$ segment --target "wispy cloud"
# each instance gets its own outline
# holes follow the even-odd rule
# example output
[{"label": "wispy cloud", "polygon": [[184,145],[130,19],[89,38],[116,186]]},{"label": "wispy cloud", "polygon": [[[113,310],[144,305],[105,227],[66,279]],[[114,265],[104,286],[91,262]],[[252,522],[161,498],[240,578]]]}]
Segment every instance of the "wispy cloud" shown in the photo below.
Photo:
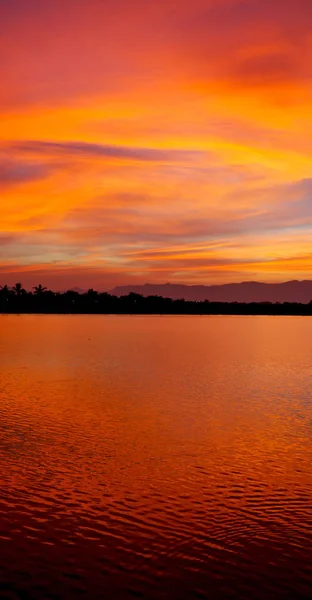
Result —
[{"label": "wispy cloud", "polygon": [[2,189],[11,186],[21,185],[25,183],[42,179],[46,177],[50,174],[51,170],[48,165],[41,164],[16,160],[0,160],[0,189]]},{"label": "wispy cloud", "polygon": [[104,159],[109,159],[113,158],[134,161],[147,161],[172,162],[181,160],[188,161],[195,158],[202,157],[203,153],[196,151],[190,151],[181,149],[161,149],[99,144],[82,142],[71,141],[63,142],[26,140],[28,141],[16,142],[10,145],[10,149],[19,153],[41,156],[75,158]]}]

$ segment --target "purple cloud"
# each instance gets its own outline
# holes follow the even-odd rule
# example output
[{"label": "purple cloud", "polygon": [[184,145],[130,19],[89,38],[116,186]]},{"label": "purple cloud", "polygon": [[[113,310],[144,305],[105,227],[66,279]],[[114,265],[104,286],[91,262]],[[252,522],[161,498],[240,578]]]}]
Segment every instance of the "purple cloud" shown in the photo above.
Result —
[{"label": "purple cloud", "polygon": [[48,176],[51,170],[51,168],[47,165],[16,160],[0,160],[0,188],[26,183],[33,181],[42,179]]},{"label": "purple cloud", "polygon": [[91,143],[70,141],[66,142],[42,141],[29,140],[28,141],[15,142],[9,146],[14,151],[33,155],[50,156],[65,156],[68,158],[117,158],[129,160],[148,161],[146,162],[161,161],[168,162],[180,160],[189,160],[203,155],[203,153],[195,150],[193,151],[173,149],[169,150],[137,147],[97,144]]}]

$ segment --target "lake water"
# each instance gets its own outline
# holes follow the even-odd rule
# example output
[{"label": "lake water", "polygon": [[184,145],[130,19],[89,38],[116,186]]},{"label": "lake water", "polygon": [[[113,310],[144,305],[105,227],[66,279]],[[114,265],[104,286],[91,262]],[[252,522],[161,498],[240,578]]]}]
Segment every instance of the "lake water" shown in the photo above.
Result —
[{"label": "lake water", "polygon": [[0,317],[0,598],[47,599],[51,598],[172,599],[312,599],[312,318],[292,317],[25,316],[4,315]]}]

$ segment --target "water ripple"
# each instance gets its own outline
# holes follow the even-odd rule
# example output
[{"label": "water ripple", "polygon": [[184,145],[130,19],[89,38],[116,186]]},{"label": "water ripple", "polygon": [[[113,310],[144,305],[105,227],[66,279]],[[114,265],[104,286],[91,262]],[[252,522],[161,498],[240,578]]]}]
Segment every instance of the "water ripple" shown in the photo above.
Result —
[{"label": "water ripple", "polygon": [[[312,493],[311,380],[312,320],[254,318],[239,318],[75,317],[24,317],[0,316],[0,455],[1,475],[0,506],[1,598],[114,598],[179,599],[190,598],[291,599],[306,600],[312,598]],[[38,318],[41,326],[34,336]],[[92,345],[84,343],[90,336]]]}]

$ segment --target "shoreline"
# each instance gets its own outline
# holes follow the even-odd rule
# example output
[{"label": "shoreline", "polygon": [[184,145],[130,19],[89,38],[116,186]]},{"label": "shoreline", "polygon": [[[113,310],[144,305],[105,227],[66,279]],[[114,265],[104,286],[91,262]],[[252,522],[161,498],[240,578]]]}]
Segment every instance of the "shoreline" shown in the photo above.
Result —
[{"label": "shoreline", "polygon": [[49,315],[71,315],[124,316],[214,316],[301,316],[312,317],[312,306],[306,305],[300,305],[295,308],[282,306],[278,308],[272,306],[271,310],[263,309],[258,310],[253,307],[248,310],[244,309],[240,310],[237,306],[235,311],[229,307],[223,310],[201,311],[193,311],[189,310],[181,311],[117,311],[65,310],[16,310],[4,311],[0,309],[0,315],[14,315],[18,316],[23,315],[36,315],[40,316]]}]

